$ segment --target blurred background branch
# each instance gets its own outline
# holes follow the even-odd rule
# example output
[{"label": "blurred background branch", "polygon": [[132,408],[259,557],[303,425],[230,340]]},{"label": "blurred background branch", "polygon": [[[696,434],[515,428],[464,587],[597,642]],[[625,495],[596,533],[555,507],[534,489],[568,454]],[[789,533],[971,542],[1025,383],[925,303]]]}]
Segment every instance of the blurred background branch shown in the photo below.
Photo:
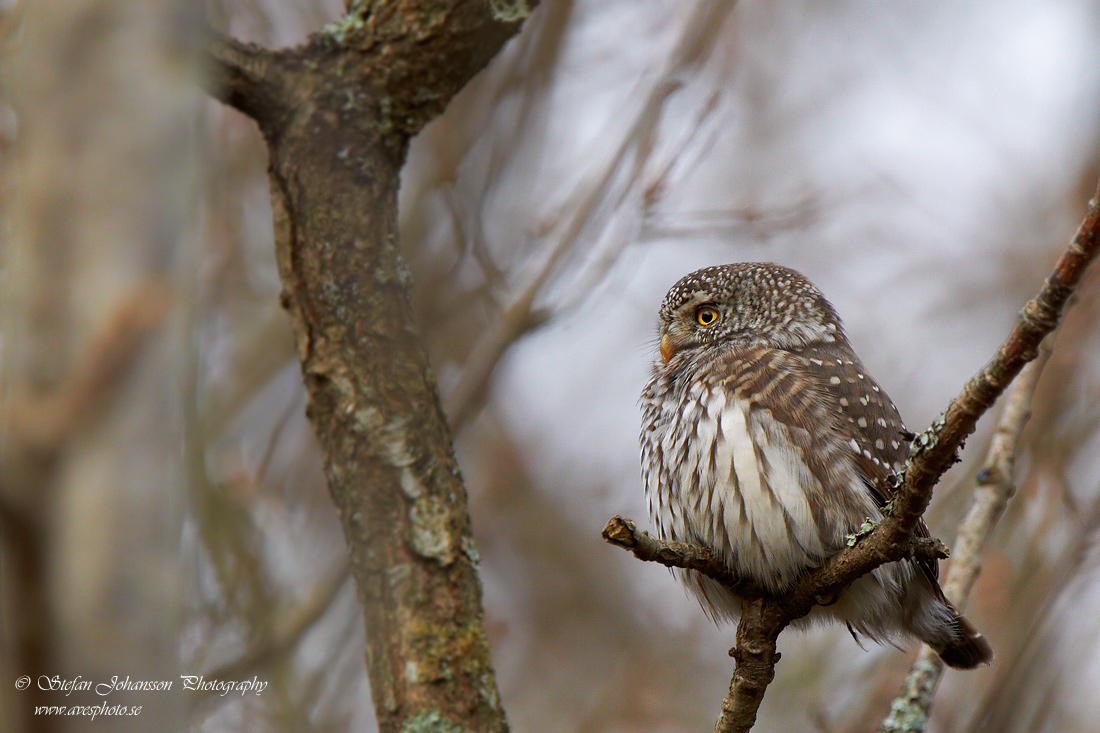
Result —
[{"label": "blurred background branch", "polygon": [[[6,731],[74,730],[78,722],[34,713],[36,705],[58,705],[57,696],[39,686],[39,676],[108,680],[123,669],[134,678],[173,677],[177,670],[179,534],[182,485],[174,457],[178,444],[173,415],[179,354],[168,345],[180,334],[172,315],[182,300],[169,264],[192,243],[197,147],[194,133],[197,68],[184,40],[199,18],[186,2],[152,2],[136,15],[126,2],[4,2],[0,8],[3,59],[0,63],[0,190],[3,200],[3,249],[0,255],[0,490],[4,509],[0,522],[0,614],[4,636],[0,665],[5,681],[27,674],[36,681],[21,693],[9,681],[0,691]],[[117,721],[118,731],[168,727],[183,716],[180,699],[164,699],[140,721]]]}]

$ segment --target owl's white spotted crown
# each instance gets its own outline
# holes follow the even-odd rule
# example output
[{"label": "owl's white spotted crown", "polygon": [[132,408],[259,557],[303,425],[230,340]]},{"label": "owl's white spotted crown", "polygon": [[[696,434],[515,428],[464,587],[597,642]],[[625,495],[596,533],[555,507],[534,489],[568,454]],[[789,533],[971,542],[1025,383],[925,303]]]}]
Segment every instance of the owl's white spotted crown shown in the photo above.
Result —
[{"label": "owl's white spotted crown", "polygon": [[684,277],[669,290],[660,309],[660,317],[663,328],[674,322],[678,311],[706,304],[717,306],[723,311],[723,321],[714,331],[714,336],[749,338],[782,347],[846,340],[839,316],[817,287],[796,271],[774,263],[737,263],[700,269]]}]

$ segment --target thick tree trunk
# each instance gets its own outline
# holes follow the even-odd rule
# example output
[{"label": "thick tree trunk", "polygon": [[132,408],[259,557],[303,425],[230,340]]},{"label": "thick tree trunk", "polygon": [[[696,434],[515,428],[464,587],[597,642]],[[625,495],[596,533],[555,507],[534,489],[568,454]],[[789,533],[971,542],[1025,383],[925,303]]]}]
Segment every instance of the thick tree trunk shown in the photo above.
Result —
[{"label": "thick tree trunk", "polygon": [[365,619],[368,670],[380,730],[506,730],[482,622],[481,591],[465,493],[431,372],[407,301],[410,276],[397,248],[397,189],[410,138],[497,52],[525,15],[509,5],[478,0],[424,3],[410,2],[352,4],[349,14],[294,50],[271,52],[226,40],[214,45],[216,95],[255,118],[268,141],[278,263],[283,284],[282,302],[293,322],[308,400],[307,413],[322,446],[329,489],[340,514]]}]

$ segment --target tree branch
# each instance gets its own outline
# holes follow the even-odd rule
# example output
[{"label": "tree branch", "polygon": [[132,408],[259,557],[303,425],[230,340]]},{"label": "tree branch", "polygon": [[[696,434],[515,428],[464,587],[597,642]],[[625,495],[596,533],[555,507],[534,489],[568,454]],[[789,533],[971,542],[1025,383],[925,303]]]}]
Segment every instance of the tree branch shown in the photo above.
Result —
[{"label": "tree branch", "polygon": [[698,571],[735,592],[743,598],[760,598],[764,593],[750,580],[737,576],[729,570],[728,565],[706,548],[679,542],[668,542],[654,538],[644,531],[638,531],[634,522],[617,515],[608,521],[602,532],[603,538],[609,543],[630,551],[640,560],[660,563],[670,568],[678,568]]},{"label": "tree branch", "polygon": [[275,53],[254,44],[239,41],[213,30],[208,30],[211,39],[208,49],[208,75],[205,80],[208,93],[220,101],[242,112],[257,121],[266,132],[267,128],[285,115],[288,109],[283,86],[287,83]]},{"label": "tree branch", "polygon": [[832,599],[858,578],[885,563],[902,559],[910,550],[913,531],[928,504],[934,484],[956,460],[956,452],[980,418],[1028,362],[1036,358],[1042,340],[1058,326],[1064,308],[1082,278],[1084,272],[1100,251],[1100,182],[1079,228],[1037,295],[1023,307],[1011,332],[990,361],[972,377],[940,417],[912,441],[908,460],[900,475],[893,478],[896,490],[891,509],[867,535],[857,535],[853,544],[805,575],[789,592],[744,604],[733,655],[737,666],[715,730],[724,733],[744,732],[750,729],[779,657],[774,646],[779,634],[790,622],[804,616],[823,599]]},{"label": "tree branch", "polygon": [[168,311],[172,297],[169,284],[157,278],[152,278],[123,297],[102,326],[95,332],[83,352],[58,385],[45,394],[15,394],[5,409],[5,417],[11,421],[10,431],[13,439],[24,449],[43,455],[54,454],[71,435],[99,415],[103,407],[114,397],[149,336],[160,326]]},{"label": "tree branch", "polygon": [[[750,579],[740,577],[730,571],[729,566],[707,548],[686,543],[664,541],[653,537],[647,532],[638,530],[633,521],[617,515],[608,521],[601,533],[603,538],[611,544],[627,550],[640,560],[658,563],[670,568],[677,568],[697,571],[731,590],[744,600],[756,600],[768,595]],[[913,537],[910,542],[909,555],[917,559],[947,559],[950,555],[947,547],[937,538]]]},{"label": "tree branch", "polygon": [[[331,61],[333,67],[367,74],[375,93],[386,105],[386,121],[391,131],[407,136],[415,135],[426,123],[438,116],[474,74],[484,68],[539,4],[538,0],[445,0],[441,2],[420,2],[415,0],[387,3],[358,0],[348,3],[348,12],[311,38],[309,48],[324,53],[335,51],[339,57]],[[356,54],[353,60],[344,56],[348,51]]]}]

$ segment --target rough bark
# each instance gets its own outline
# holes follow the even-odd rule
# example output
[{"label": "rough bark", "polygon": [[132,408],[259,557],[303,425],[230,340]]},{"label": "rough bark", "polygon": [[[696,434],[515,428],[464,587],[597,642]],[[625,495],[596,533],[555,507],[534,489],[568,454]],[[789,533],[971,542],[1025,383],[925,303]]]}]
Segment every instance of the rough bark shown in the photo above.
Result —
[{"label": "rough bark", "polygon": [[297,48],[270,52],[226,39],[216,41],[211,55],[215,95],[254,118],[268,142],[278,264],[283,285],[282,302],[292,320],[307,396],[307,413],[321,445],[329,488],[343,526],[366,625],[368,670],[379,728],[384,731],[453,730],[501,731],[506,728],[482,623],[481,591],[465,493],[434,381],[408,305],[409,274],[397,247],[397,191],[410,137],[441,112],[451,98],[514,34],[534,3],[469,0],[399,2],[352,2],[346,15]]}]

